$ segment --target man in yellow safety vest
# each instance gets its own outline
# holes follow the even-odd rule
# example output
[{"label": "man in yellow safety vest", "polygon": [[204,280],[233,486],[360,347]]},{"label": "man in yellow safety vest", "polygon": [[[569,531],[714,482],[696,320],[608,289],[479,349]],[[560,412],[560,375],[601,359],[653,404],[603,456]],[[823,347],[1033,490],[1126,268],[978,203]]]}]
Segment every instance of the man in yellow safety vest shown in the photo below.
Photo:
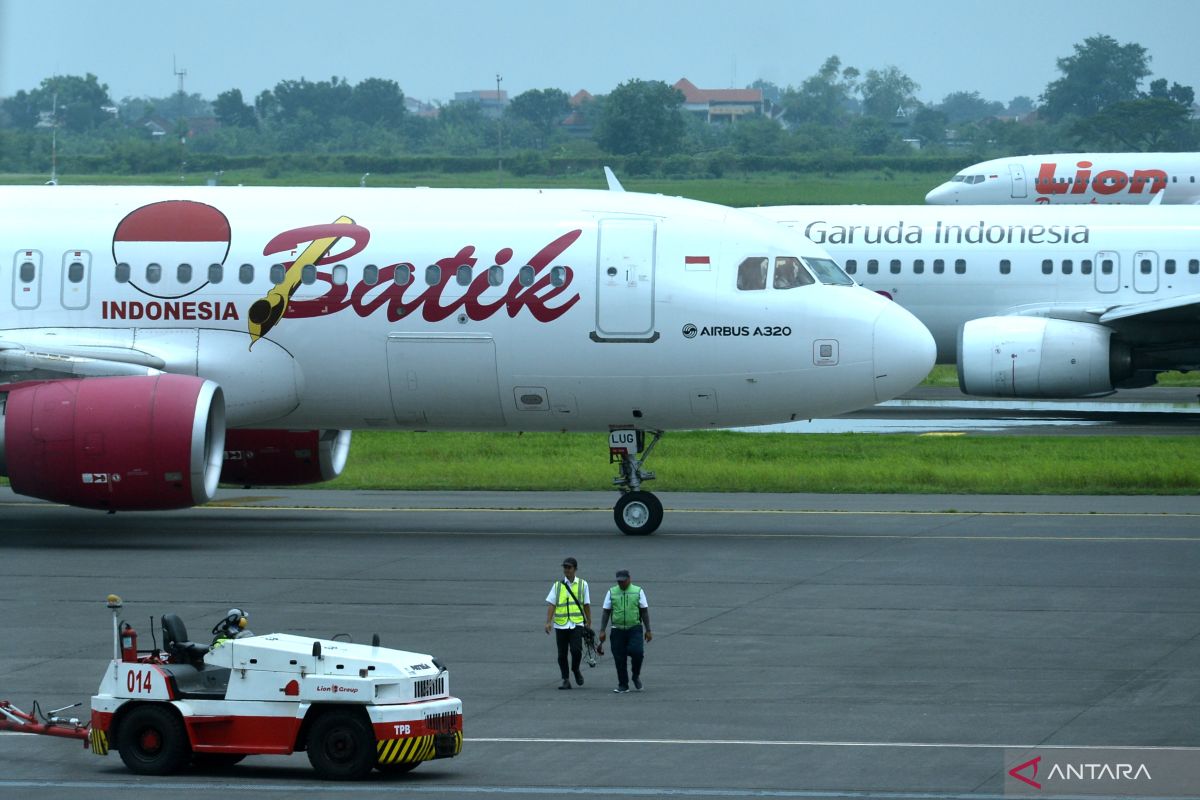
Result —
[{"label": "man in yellow safety vest", "polygon": [[578,685],[583,686],[584,680],[580,667],[582,656],[583,628],[591,626],[590,596],[587,582],[576,575],[577,559],[568,556],[563,562],[563,577],[552,585],[546,599],[548,605],[544,632],[549,634],[552,627],[555,631],[559,666],[561,674],[560,689],[572,689],[568,672],[567,650],[571,652],[571,670]]}]

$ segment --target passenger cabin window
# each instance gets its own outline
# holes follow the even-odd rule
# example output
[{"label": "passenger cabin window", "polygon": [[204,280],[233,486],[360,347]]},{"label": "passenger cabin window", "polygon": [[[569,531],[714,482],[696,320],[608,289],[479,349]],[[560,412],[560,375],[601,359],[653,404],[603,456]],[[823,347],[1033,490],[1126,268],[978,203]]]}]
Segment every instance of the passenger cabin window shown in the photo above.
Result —
[{"label": "passenger cabin window", "polygon": [[281,284],[284,280],[286,273],[286,267],[282,264],[279,263],[271,265],[269,273],[270,280],[272,284],[277,285]]},{"label": "passenger cabin window", "polygon": [[869,259],[867,263],[867,272],[870,274],[877,274],[878,272],[879,264],[878,260],[874,259]]},{"label": "passenger cabin window", "polygon": [[393,283],[398,286],[402,287],[408,285],[412,279],[412,266],[408,264],[402,264],[395,267],[393,277]]},{"label": "passenger cabin window", "polygon": [[148,283],[155,284],[161,280],[162,274],[162,268],[160,264],[154,263],[147,264],[146,273],[146,279]]},{"label": "passenger cabin window", "polygon": [[1062,274],[1068,275],[1073,273],[1073,260],[1069,259],[1064,259],[1062,263]]},{"label": "passenger cabin window", "polygon": [[915,259],[913,263],[913,274],[923,274],[925,266],[925,263],[923,259]]},{"label": "passenger cabin window", "polygon": [[[348,267],[344,264],[338,264],[333,267],[331,279],[334,286],[342,286],[346,284],[348,277]],[[313,268],[313,277],[315,281],[315,265]]]},{"label": "passenger cabin window", "polygon": [[737,290],[762,290],[766,288],[768,261],[767,257],[748,257],[739,265],[737,275]]},{"label": "passenger cabin window", "polygon": [[855,281],[831,259],[807,257],[802,260],[822,284],[851,286],[855,285]]},{"label": "passenger cabin window", "polygon": [[437,265],[428,265],[425,270],[425,283],[430,286],[433,286],[439,284],[441,280],[441,267]]},{"label": "passenger cabin window", "polygon": [[1152,270],[1152,264],[1151,260],[1147,259],[1141,259],[1140,262],[1140,270],[1143,275],[1147,275],[1151,274]]},{"label": "passenger cabin window", "polygon": [[119,283],[128,283],[131,275],[131,268],[129,264],[124,262],[116,263],[115,276],[115,280]]},{"label": "passenger cabin window", "polygon": [[456,283],[461,286],[467,286],[471,283],[472,277],[472,271],[470,265],[459,265],[456,269],[455,275]]},{"label": "passenger cabin window", "polygon": [[530,265],[523,265],[518,272],[518,281],[520,285],[526,287],[530,286],[534,283],[535,273],[535,269]]},{"label": "passenger cabin window", "polygon": [[366,285],[371,286],[375,285],[379,279],[379,269],[377,265],[365,265],[363,272],[363,281]]},{"label": "passenger cabin window", "polygon": [[1101,263],[1101,273],[1104,275],[1111,275],[1114,270],[1114,263],[1112,259],[1104,259]]},{"label": "passenger cabin window", "polygon": [[901,259],[892,259],[889,264],[890,272],[893,274],[899,274],[901,271]]},{"label": "passenger cabin window", "polygon": [[554,266],[550,272],[550,277],[551,285],[557,287],[565,285],[567,276],[566,273],[567,271],[565,266]]},{"label": "passenger cabin window", "polygon": [[239,282],[243,284],[249,284],[253,282],[254,278],[254,266],[250,264],[242,264],[239,269]]},{"label": "passenger cabin window", "polygon": [[1164,262],[1164,272],[1171,275],[1175,274],[1176,268],[1176,263],[1175,259],[1166,259]]},{"label": "passenger cabin window", "polygon": [[1188,268],[1189,274],[1200,274],[1200,260],[1196,259],[1190,259],[1189,261]]},{"label": "passenger cabin window", "polygon": [[208,281],[214,284],[219,284],[223,279],[223,268],[222,264],[214,263],[209,265],[208,270]]},{"label": "passenger cabin window", "polygon": [[845,263],[845,272],[851,275],[856,274],[857,270],[857,261],[854,259],[848,259]]},{"label": "passenger cabin window", "polygon": [[71,263],[68,267],[67,272],[67,280],[71,283],[79,283],[83,281],[85,268],[81,262],[76,261]]},{"label": "passenger cabin window", "polygon": [[24,261],[19,268],[19,280],[23,283],[32,283],[36,277],[36,267],[33,261]]},{"label": "passenger cabin window", "polygon": [[954,269],[955,273],[960,275],[965,274],[966,268],[966,263],[964,259],[955,259]]},{"label": "passenger cabin window", "polygon": [[1093,264],[1091,259],[1082,259],[1080,263],[1080,270],[1081,274],[1086,275],[1092,274]]},{"label": "passenger cabin window", "polygon": [[1053,274],[1053,261],[1050,259],[1044,259],[1042,262],[1042,270],[1043,274],[1048,275]]},{"label": "passenger cabin window", "polygon": [[193,274],[193,269],[191,265],[187,263],[180,263],[177,268],[177,281],[181,284],[186,284],[191,282]]},{"label": "passenger cabin window", "polygon": [[[305,285],[310,285],[316,282],[317,270],[315,264],[306,264],[301,271],[301,283]],[[343,266],[343,270],[345,265],[338,265]]]},{"label": "passenger cabin window", "polygon": [[935,274],[943,274],[945,267],[945,263],[943,259],[935,259],[933,262],[932,269]]},{"label": "passenger cabin window", "polygon": [[813,278],[804,267],[798,258],[792,257],[775,257],[775,270],[773,278],[773,288],[785,290],[815,283]]},{"label": "passenger cabin window", "polygon": [[498,265],[493,265],[488,270],[488,286],[495,287],[502,285],[504,278],[504,268]]},{"label": "passenger cabin window", "polygon": [[1011,261],[1008,259],[1002,259],[999,263],[999,270],[1000,274],[1007,275],[1011,273]]}]

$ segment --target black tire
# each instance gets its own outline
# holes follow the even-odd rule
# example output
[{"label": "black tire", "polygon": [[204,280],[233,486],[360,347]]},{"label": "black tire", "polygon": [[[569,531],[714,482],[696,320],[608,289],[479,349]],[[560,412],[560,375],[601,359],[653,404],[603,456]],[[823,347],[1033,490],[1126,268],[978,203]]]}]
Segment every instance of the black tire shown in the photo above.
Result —
[{"label": "black tire", "polygon": [[192,766],[200,770],[218,770],[231,767],[239,763],[245,758],[244,754],[204,752],[206,753],[192,753]]},{"label": "black tire", "polygon": [[374,767],[382,773],[389,775],[395,775],[404,774],[413,770],[423,762],[398,762],[400,763],[376,764]]},{"label": "black tire", "polygon": [[663,516],[662,504],[652,492],[634,491],[623,494],[614,505],[614,518],[619,530],[628,535],[647,535],[653,533],[661,524]]},{"label": "black tire", "polygon": [[121,719],[118,734],[118,751],[123,762],[134,773],[148,775],[169,775],[181,769],[191,756],[190,745],[184,723],[179,715],[173,708],[161,705],[142,705],[132,710]]},{"label": "black tire", "polygon": [[367,776],[375,765],[377,758],[376,742],[372,728],[364,717],[342,710],[325,712],[314,722],[309,730],[307,741],[307,752],[310,762],[320,777],[327,780],[357,780]]}]

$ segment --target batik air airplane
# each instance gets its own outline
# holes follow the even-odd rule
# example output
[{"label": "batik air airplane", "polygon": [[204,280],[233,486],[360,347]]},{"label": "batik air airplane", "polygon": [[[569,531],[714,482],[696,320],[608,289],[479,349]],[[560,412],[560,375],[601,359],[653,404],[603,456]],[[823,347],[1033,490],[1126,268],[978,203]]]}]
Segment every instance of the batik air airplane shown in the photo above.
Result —
[{"label": "batik air airplane", "polygon": [[815,243],[828,249],[850,275],[912,311],[934,334],[940,363],[957,363],[961,390],[973,395],[1059,398],[1104,395],[1115,388],[1150,385],[1159,371],[1200,369],[1200,209],[1189,207],[1083,207],[789,206],[755,209],[763,215],[806,234]]},{"label": "batik air airplane", "polygon": [[109,510],[180,508],[211,500],[220,480],[247,486],[307,483],[334,478],[346,462],[351,429],[604,432],[619,458],[617,525],[627,533],[649,533],[662,521],[662,503],[640,486],[653,475],[641,467],[661,431],[750,425],[837,414],[894,397],[920,382],[934,361],[930,333],[904,308],[856,285],[816,244],[747,212],[676,198],[600,191],[85,187],[0,187],[3,250],[0,277],[0,468],[18,493],[74,505]]},{"label": "batik air airplane", "polygon": [[968,167],[926,194],[926,204],[940,205],[1101,204],[1194,204],[1200,201],[1200,154],[1194,153],[1103,153],[1032,155],[989,160]]}]

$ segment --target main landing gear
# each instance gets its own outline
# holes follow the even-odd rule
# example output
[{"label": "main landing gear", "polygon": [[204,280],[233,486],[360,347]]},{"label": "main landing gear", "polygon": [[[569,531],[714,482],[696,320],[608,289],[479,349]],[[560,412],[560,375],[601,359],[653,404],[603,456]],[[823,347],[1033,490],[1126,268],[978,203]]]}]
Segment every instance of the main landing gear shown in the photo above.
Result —
[{"label": "main landing gear", "polygon": [[653,533],[661,524],[663,516],[663,505],[653,493],[641,490],[641,482],[655,479],[655,474],[642,468],[655,446],[663,435],[663,431],[650,431],[652,438],[648,446],[643,447],[645,431],[628,429],[610,431],[610,463],[619,463],[620,474],[612,480],[622,494],[614,506],[614,518],[619,530],[628,535],[647,535]]}]

